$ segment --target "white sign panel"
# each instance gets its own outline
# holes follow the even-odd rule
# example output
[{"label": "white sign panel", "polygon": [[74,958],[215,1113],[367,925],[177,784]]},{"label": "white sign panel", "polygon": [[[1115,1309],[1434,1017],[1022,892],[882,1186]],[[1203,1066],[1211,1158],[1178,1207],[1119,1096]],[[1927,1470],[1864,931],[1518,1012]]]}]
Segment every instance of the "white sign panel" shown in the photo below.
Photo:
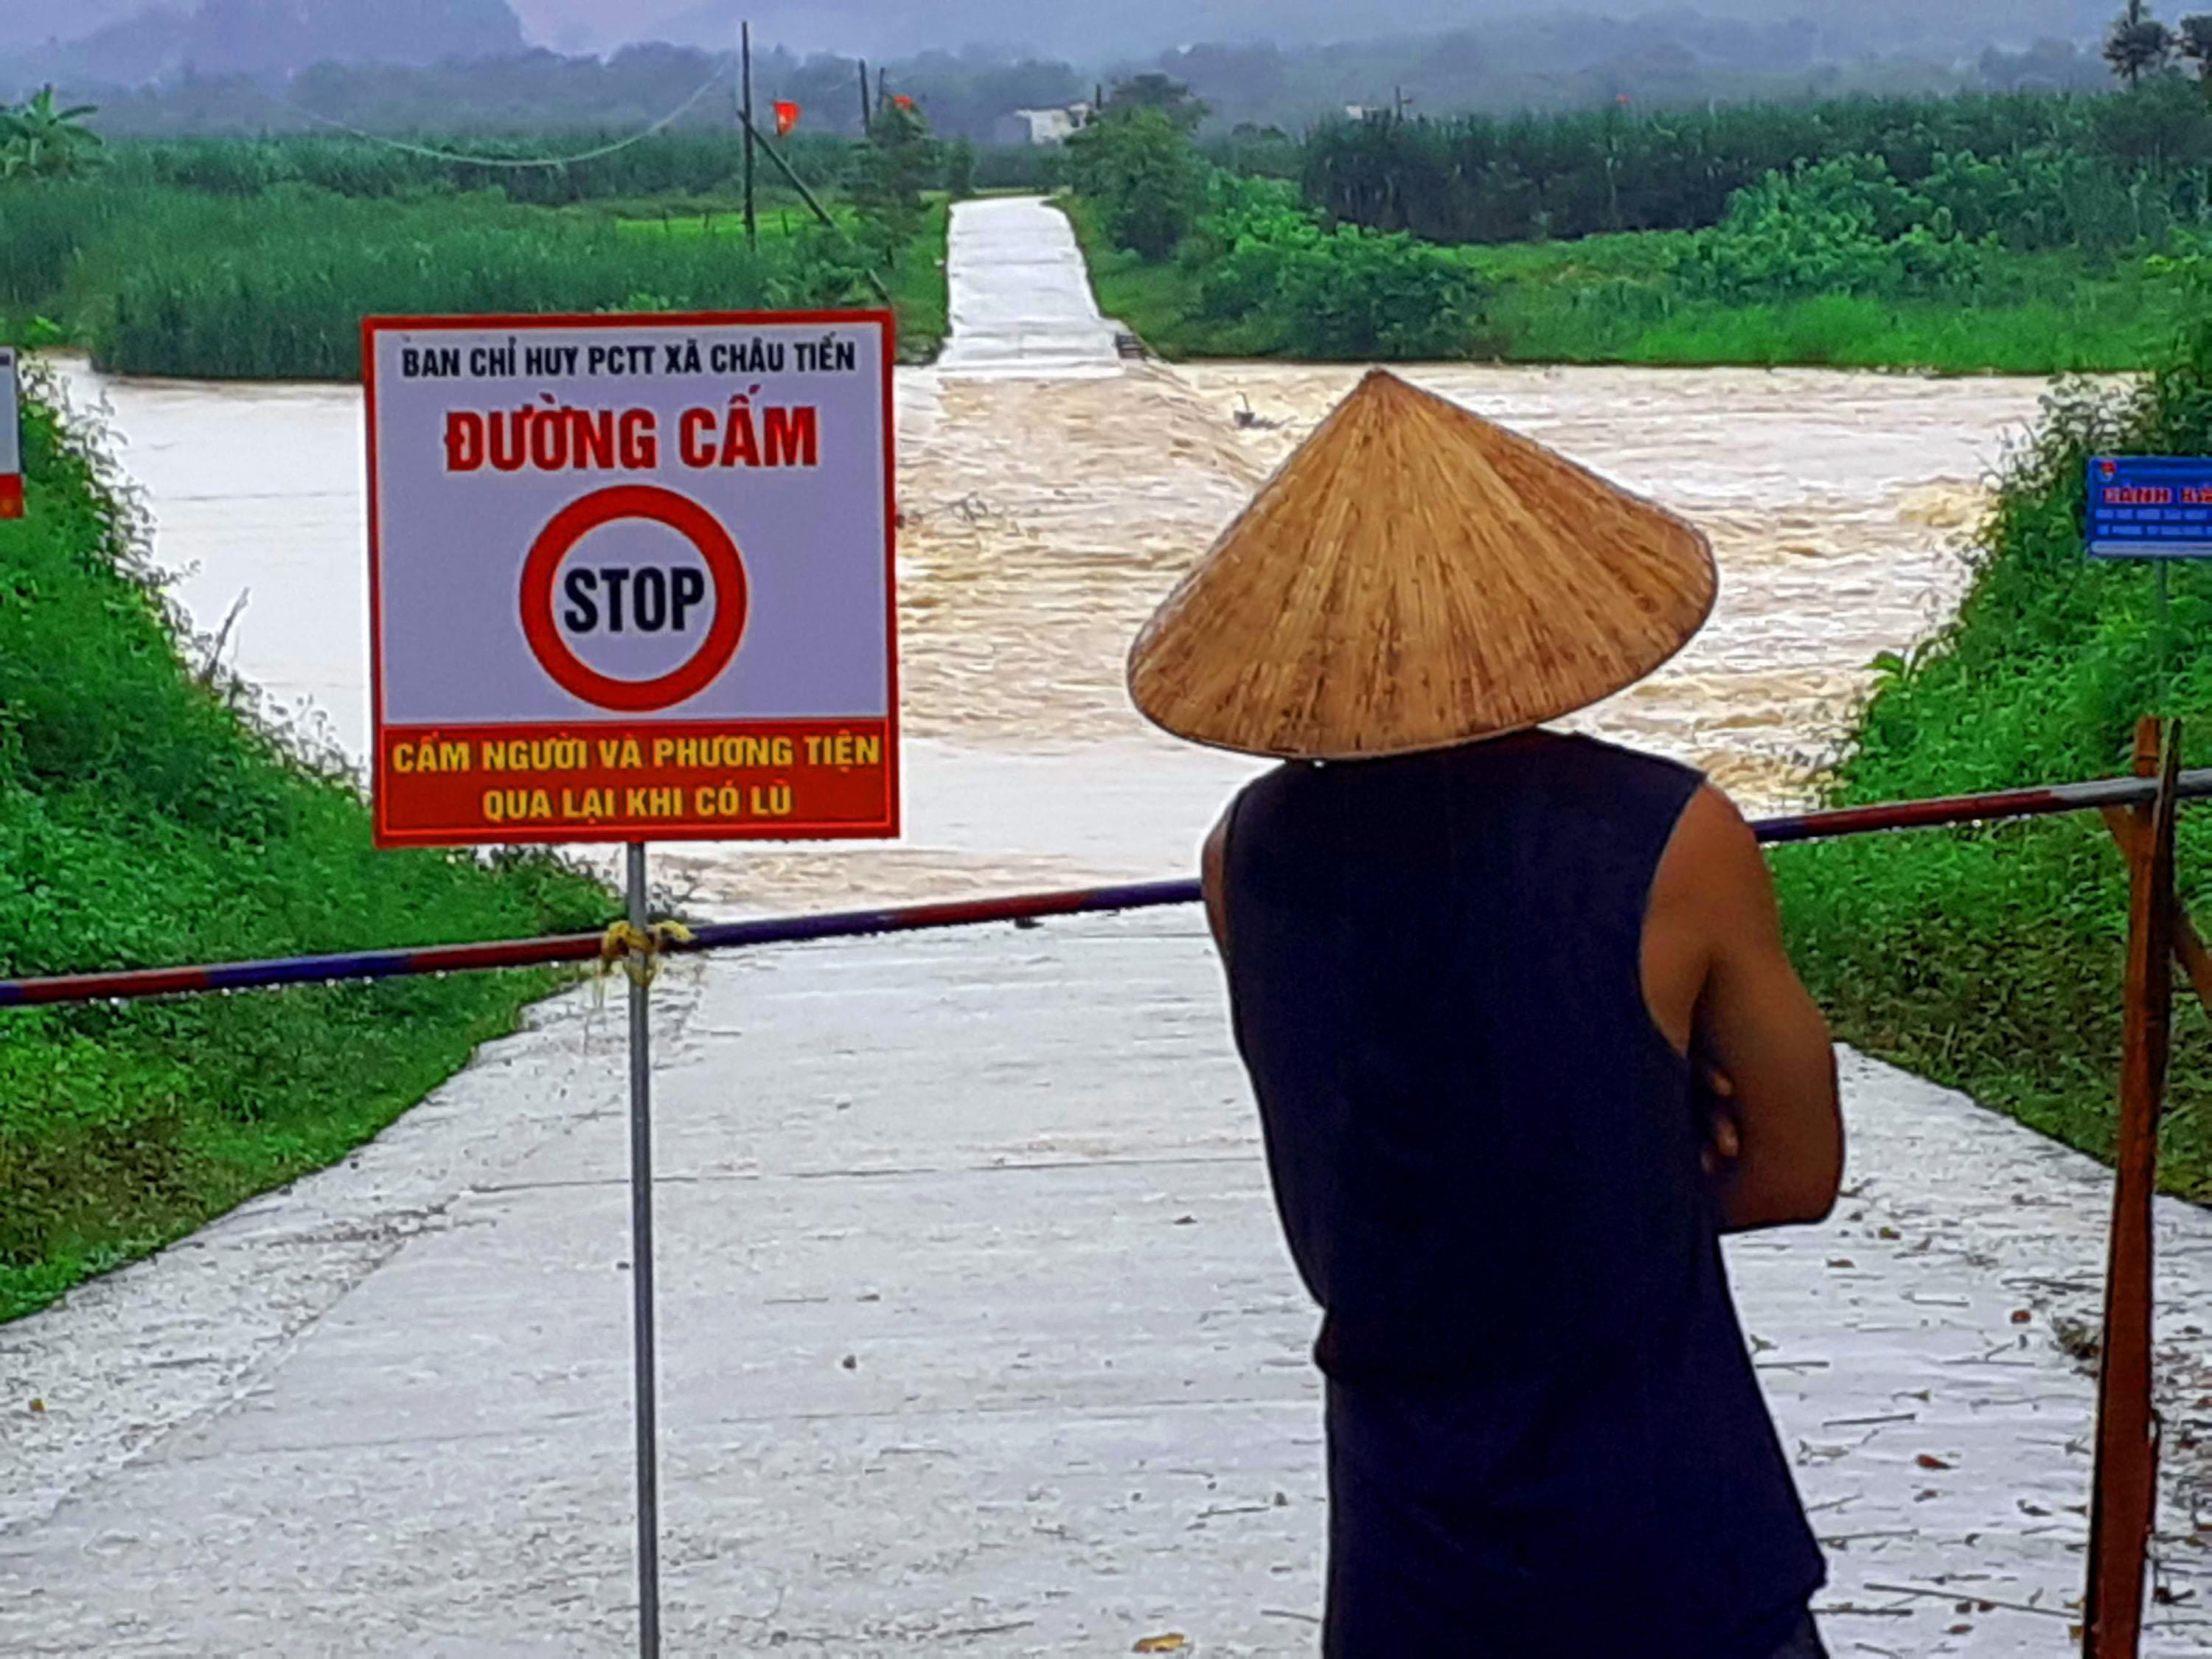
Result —
[{"label": "white sign panel", "polygon": [[373,657],[377,835],[386,844],[855,837],[896,835],[899,806],[893,572],[891,319],[884,313],[374,319],[364,325],[370,428]]}]

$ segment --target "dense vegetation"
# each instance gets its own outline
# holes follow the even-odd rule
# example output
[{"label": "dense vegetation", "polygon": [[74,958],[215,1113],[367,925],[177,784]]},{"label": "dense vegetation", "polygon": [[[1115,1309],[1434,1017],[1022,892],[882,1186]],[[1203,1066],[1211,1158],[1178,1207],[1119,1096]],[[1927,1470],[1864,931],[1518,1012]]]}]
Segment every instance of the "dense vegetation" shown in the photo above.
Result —
[{"label": "dense vegetation", "polygon": [[[2162,73],[2123,97],[2003,96],[1641,114],[1630,111],[1444,125],[1381,118],[1326,127],[1307,141],[1295,186],[1237,172],[1233,143],[1206,152],[1188,140],[1195,95],[1170,82],[1126,85],[1070,151],[1077,214],[1104,306],[1170,355],[1492,357],[1530,361],[1796,363],[2034,373],[2124,369],[2147,365],[2179,323],[2181,297],[2154,278],[2157,260],[2212,232],[2212,114],[2197,87]],[[1255,134],[1243,153],[1279,161]]]},{"label": "dense vegetation", "polygon": [[2107,245],[2119,234],[2156,235],[2163,225],[2200,221],[2207,210],[2212,131],[2199,91],[2178,76],[2158,76],[2130,96],[2018,94],[1727,106],[1687,112],[1622,106],[1547,118],[1336,121],[1315,131],[1306,144],[1303,179],[1309,205],[1334,218],[1446,242],[1518,242],[1630,230],[1696,229],[1719,223],[1735,193],[1776,174],[1847,159],[1873,157],[1902,186],[1934,186],[1948,199],[1994,205],[2004,191],[2020,193],[2036,215],[2015,231],[2013,246],[2063,246],[2079,230]]},{"label": "dense vegetation", "polygon": [[[568,168],[516,167],[414,154],[359,139],[326,137],[118,143],[72,162],[0,180],[0,333],[83,342],[103,366],[125,372],[216,376],[351,378],[357,371],[357,319],[369,313],[774,308],[878,304],[878,279],[896,303],[907,354],[928,356],[944,335],[946,208],[939,185],[964,159],[930,137],[925,124],[893,109],[866,144],[826,139],[791,147],[794,172],[834,204],[835,228],[823,226],[788,189],[765,190],[759,248],[746,248],[738,206],[741,147],[727,136],[668,135]],[[467,155],[579,153],[592,144],[570,134],[513,145],[465,140]]]},{"label": "dense vegetation", "polygon": [[[2039,436],[2009,471],[1983,541],[1975,585],[1955,624],[1940,639],[1906,659],[1893,659],[1832,779],[1838,805],[1935,795],[2124,772],[2136,717],[2146,711],[2182,715],[2193,764],[2212,762],[2212,659],[2187,647],[2212,628],[2212,586],[2193,566],[2175,570],[2171,623],[2161,629],[2148,566],[2091,562],[2082,556],[2084,459],[2096,452],[2203,454],[2212,450],[2212,325],[2200,324],[2184,350],[2136,392],[2106,395],[2079,386],[2054,397]],[[2101,1156],[2112,1148],[2127,906],[2125,868],[2101,823],[2091,815],[1948,834],[1889,836],[1786,850],[1777,860],[1796,954],[1844,1038]],[[2203,1200],[2212,1193],[2212,1027],[2185,990],[2178,1014],[2163,1172],[2170,1188]],[[2212,817],[2189,811],[2182,816],[2180,879],[2200,908],[2212,892]]]},{"label": "dense vegetation", "polygon": [[[34,403],[26,428],[30,516],[0,526],[0,975],[90,970],[590,928],[610,914],[599,889],[550,859],[374,852],[366,809],[351,783],[297,757],[239,708],[239,695],[194,662],[135,547],[136,528],[92,450]],[[524,1005],[555,983],[546,974],[525,973],[0,1014],[0,1321],[42,1305],[77,1280],[159,1247],[245,1198],[331,1161],[374,1133],[458,1066],[478,1042],[514,1029]]]}]

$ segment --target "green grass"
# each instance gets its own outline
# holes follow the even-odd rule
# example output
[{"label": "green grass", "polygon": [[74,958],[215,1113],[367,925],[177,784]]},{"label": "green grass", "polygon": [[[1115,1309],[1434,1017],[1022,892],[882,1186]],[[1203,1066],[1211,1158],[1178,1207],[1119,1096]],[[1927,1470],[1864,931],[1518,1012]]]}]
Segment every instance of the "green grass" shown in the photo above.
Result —
[{"label": "green grass", "polygon": [[[2151,279],[2138,263],[2099,275],[2070,254],[2008,255],[1994,293],[1978,301],[1889,300],[1826,295],[1780,304],[1741,307],[1687,298],[1674,291],[1668,275],[1690,239],[1682,233],[1651,233],[1464,250],[1493,289],[1486,331],[1469,355],[1504,362],[1703,366],[1810,366],[2035,374],[2135,370],[2155,362],[2180,322],[2185,303],[2173,284]],[[1261,319],[1218,323],[1200,315],[1198,270],[1180,260],[1148,264],[1110,244],[1084,203],[1065,201],[1085,252],[1101,307],[1171,360],[1255,356],[1272,331]]]},{"label": "green grass", "polygon": [[[358,373],[357,321],[365,314],[812,308],[878,303],[864,275],[865,258],[848,241],[772,206],[757,251],[744,246],[738,216],[712,198],[672,198],[663,220],[652,203],[601,203],[586,209],[521,206],[495,194],[355,197],[294,183],[231,197],[160,185],[94,183],[0,187],[0,325],[20,337],[36,316],[52,319],[61,337],[87,343],[100,366],[120,372],[228,378],[353,379]],[[945,332],[945,205],[937,203],[888,277],[900,307],[908,356],[933,353]]]},{"label": "green grass", "polygon": [[1494,287],[1489,332],[1510,361],[1676,365],[1809,365],[2044,374],[2130,370],[2149,366],[2168,347],[2182,319],[2184,300],[2175,285],[2148,277],[2139,260],[2100,274],[2071,254],[2003,254],[1987,291],[1954,298],[1891,300],[1832,294],[1753,306],[1686,298],[1675,291],[1668,273],[1691,239],[1677,232],[1592,238],[1582,242],[1468,250],[1469,258]]},{"label": "green grass", "polygon": [[[2105,450],[2203,454],[2212,445],[2212,334],[2139,392],[2104,398],[2077,390],[2053,405],[2039,439],[2005,480],[1972,589],[1955,626],[1935,646],[1889,666],[1832,778],[1838,805],[1947,794],[2124,772],[2136,718],[2146,711],[2184,716],[2191,765],[2212,764],[2212,657],[2197,642],[2212,636],[2212,572],[2176,569],[2171,628],[2161,633],[2148,567],[2087,561],[2081,542],[2084,457]],[[2128,899],[2124,866],[2100,819],[2089,815],[1966,831],[1884,836],[1782,850],[1775,859],[1795,955],[1844,1038],[2106,1159],[2113,1145]],[[2212,1024],[2185,991],[2179,1000],[2161,1178],[2169,1191],[2212,1202]],[[2212,814],[2195,808],[2181,819],[2179,880],[2200,916],[2212,912]]]},{"label": "green grass", "polygon": [[[599,926],[611,908],[596,884],[550,859],[374,851],[366,808],[351,783],[294,755],[193,672],[96,456],[33,404],[27,423],[29,517],[0,527],[0,975],[46,974],[522,935]],[[377,1133],[463,1063],[478,1042],[514,1030],[523,1006],[558,983],[546,972],[526,972],[0,1013],[0,1322],[32,1311],[82,1279],[159,1248],[246,1198],[333,1161]]]}]

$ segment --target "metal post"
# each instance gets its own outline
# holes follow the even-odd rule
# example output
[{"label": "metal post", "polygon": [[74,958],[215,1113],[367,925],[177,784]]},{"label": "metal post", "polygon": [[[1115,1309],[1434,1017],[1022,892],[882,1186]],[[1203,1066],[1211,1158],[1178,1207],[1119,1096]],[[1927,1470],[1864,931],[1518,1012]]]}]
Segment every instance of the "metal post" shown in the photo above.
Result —
[{"label": "metal post", "polygon": [[756,130],[750,22],[741,23],[741,47],[743,91],[744,225],[748,250],[757,250],[757,222],[756,206]]},{"label": "metal post", "polygon": [[[643,974],[633,976],[629,993],[630,1085],[632,1266],[637,1483],[637,1546],[639,1590],[639,1650],[642,1659],[657,1659],[660,1650],[658,1528],[657,1407],[655,1338],[649,988]],[[627,899],[630,925],[642,931],[647,925],[647,850],[643,842],[627,847]]]},{"label": "metal post", "polygon": [[859,63],[861,120],[864,137],[872,136],[872,120],[869,94],[869,73],[866,60],[861,58]]},{"label": "metal post", "polygon": [[2152,1373],[2154,1215],[2159,1123],[2169,1057],[2174,902],[2174,828],[2181,724],[2146,720],[2138,729],[2136,761],[2138,774],[2158,773],[2160,791],[2151,807],[2141,810],[2131,853],[2131,906],[2114,1206],[2106,1281],[2085,1614],[2085,1659],[2133,1659],[2138,1654],[2148,1551],[2156,1517],[2158,1444]]}]

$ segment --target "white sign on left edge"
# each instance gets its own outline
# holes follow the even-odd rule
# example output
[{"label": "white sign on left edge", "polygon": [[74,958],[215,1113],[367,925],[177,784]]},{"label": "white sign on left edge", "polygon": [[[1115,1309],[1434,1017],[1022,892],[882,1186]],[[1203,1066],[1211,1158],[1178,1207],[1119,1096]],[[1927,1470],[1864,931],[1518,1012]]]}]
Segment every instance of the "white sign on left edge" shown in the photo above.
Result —
[{"label": "white sign on left edge", "polygon": [[21,401],[18,387],[16,350],[12,347],[0,346],[0,519],[19,519],[23,516],[25,501],[20,441]]}]

